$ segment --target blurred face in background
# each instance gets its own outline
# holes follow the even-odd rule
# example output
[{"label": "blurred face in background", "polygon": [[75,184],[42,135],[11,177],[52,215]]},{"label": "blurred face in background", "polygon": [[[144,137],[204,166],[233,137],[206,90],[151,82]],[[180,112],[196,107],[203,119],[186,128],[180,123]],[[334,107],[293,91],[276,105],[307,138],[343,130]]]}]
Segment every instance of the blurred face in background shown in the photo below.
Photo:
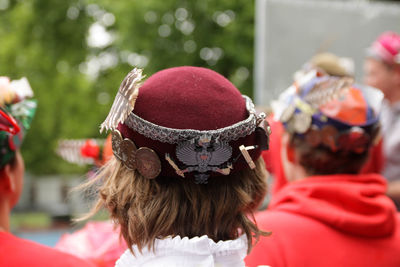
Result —
[{"label": "blurred face in background", "polygon": [[400,78],[399,69],[394,67],[390,67],[390,66],[382,62],[372,58],[367,58],[364,64],[364,83],[370,86],[377,88],[381,90],[385,96],[390,102],[400,100],[395,97],[400,94]]}]

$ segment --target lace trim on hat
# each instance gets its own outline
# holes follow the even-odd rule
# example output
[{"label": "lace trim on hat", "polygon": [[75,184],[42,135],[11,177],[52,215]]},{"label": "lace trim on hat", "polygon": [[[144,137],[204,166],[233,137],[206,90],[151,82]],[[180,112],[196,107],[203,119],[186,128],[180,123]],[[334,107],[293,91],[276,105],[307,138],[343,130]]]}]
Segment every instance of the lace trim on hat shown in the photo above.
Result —
[{"label": "lace trim on hat", "polygon": [[221,141],[228,142],[247,136],[254,132],[258,124],[257,121],[265,119],[265,114],[259,114],[257,117],[253,101],[248,97],[243,95],[246,101],[246,107],[250,115],[248,118],[233,125],[215,130],[202,130],[204,131],[189,129],[177,129],[169,128],[157,125],[141,118],[132,112],[124,123],[126,125],[133,130],[148,138],[165,143],[176,144],[184,140],[192,139],[197,137],[206,136],[210,138],[217,139]]}]

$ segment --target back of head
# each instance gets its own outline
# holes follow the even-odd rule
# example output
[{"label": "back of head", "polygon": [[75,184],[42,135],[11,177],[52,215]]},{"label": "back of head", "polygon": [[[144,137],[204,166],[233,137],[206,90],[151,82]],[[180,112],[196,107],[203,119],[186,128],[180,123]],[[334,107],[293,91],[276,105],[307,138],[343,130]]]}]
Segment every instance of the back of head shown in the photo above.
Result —
[{"label": "back of head", "polygon": [[300,164],[309,175],[322,175],[346,173],[358,173],[368,156],[368,151],[374,142],[379,132],[379,121],[378,121],[380,105],[383,96],[381,92],[374,88],[356,84],[351,78],[341,78],[324,75],[320,75],[317,71],[311,71],[299,81],[290,87],[283,93],[278,101],[274,103],[276,118],[281,121],[290,137],[290,145],[295,148]]},{"label": "back of head", "polygon": [[245,233],[250,241],[253,234],[257,236],[262,232],[246,217],[260,204],[266,191],[264,163],[260,157],[261,150],[268,148],[268,134],[262,125],[265,115],[256,115],[253,104],[249,98],[244,96],[224,77],[208,69],[193,67],[178,67],[160,71],[141,84],[141,70],[133,69],[122,83],[108,117],[101,127],[112,131],[112,145],[114,157],[97,176],[104,180],[100,190],[101,197],[98,207],[105,204],[114,220],[121,224],[121,232],[129,246],[137,245],[139,249],[154,244],[155,239],[170,236],[192,237],[205,235],[216,241],[233,239]]}]

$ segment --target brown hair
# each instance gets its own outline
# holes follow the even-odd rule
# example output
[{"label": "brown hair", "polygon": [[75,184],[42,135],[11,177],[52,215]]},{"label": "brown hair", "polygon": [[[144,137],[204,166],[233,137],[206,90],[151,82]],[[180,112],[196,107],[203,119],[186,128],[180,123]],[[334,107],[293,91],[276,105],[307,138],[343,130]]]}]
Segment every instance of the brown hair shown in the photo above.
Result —
[{"label": "brown hair", "polygon": [[325,146],[321,145],[317,147],[313,147],[304,140],[305,139],[295,134],[290,136],[289,146],[295,148],[299,162],[299,163],[305,170],[308,175],[319,175],[342,174],[355,174],[359,172],[366,161],[368,157],[369,147],[362,153],[357,153],[350,151],[339,150],[335,152]]},{"label": "brown hair", "polygon": [[248,240],[248,251],[252,246],[252,236],[258,240],[260,235],[268,235],[256,226],[248,216],[253,216],[253,212],[263,200],[267,188],[265,164],[261,156],[256,162],[256,168],[243,170],[227,176],[213,177],[208,180],[208,184],[203,185],[195,184],[192,178],[176,178],[158,177],[154,179],[146,179],[137,172],[129,170],[114,157],[98,172],[97,178],[82,187],[86,187],[92,185],[101,179],[102,183],[98,191],[100,197],[90,213],[84,219],[89,217],[104,207],[108,209],[112,219],[121,225],[121,234],[130,248],[135,244],[140,250],[146,246],[154,248],[154,239],[170,236],[192,237],[206,235],[215,241],[234,239],[245,233]]}]

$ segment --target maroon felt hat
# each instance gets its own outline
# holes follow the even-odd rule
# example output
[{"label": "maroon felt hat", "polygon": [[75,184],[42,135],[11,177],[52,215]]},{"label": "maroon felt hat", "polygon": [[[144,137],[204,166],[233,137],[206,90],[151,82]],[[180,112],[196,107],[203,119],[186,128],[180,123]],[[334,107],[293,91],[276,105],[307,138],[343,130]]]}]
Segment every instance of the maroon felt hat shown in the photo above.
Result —
[{"label": "maroon felt hat", "polygon": [[137,170],[146,178],[165,177],[195,177],[197,183],[207,182],[208,177],[226,175],[244,168],[254,167],[252,160],[258,159],[260,152],[268,147],[268,127],[263,127],[265,114],[256,115],[251,99],[242,95],[234,85],[221,75],[211,70],[204,68],[186,66],[167,69],[158,72],[141,84],[141,70],[135,69],[130,72],[122,83],[110,113],[100,128],[113,130],[113,147],[114,155],[124,163],[126,167]]}]

